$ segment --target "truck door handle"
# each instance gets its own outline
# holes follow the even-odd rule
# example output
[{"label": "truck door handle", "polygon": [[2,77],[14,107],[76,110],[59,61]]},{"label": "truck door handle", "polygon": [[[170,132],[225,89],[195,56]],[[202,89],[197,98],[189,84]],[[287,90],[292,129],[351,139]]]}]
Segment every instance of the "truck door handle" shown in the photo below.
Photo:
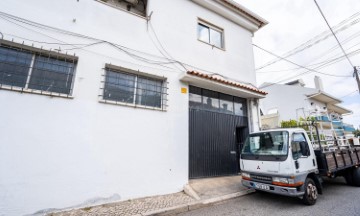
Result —
[{"label": "truck door handle", "polygon": [[313,166],[316,166],[315,161],[315,159],[311,160],[313,161]]},{"label": "truck door handle", "polygon": [[236,154],[236,151],[230,151],[230,154]]},{"label": "truck door handle", "polygon": [[298,169],[299,169],[299,163],[296,159],[295,164],[295,168]]}]

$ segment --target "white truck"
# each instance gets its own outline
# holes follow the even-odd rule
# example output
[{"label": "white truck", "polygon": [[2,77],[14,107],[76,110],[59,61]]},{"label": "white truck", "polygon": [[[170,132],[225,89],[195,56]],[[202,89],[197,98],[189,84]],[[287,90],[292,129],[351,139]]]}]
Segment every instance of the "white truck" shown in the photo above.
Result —
[{"label": "white truck", "polygon": [[319,136],[311,136],[314,140],[310,140],[307,131],[301,128],[282,128],[262,131],[250,134],[246,140],[240,155],[240,165],[242,172],[242,184],[249,188],[253,188],[258,191],[264,191],[281,195],[301,198],[304,204],[309,205],[314,205],[318,197],[318,194],[322,194],[323,189],[322,187],[323,177],[332,178],[339,176],[345,177],[347,184],[354,186],[360,186],[360,168],[358,168],[360,161],[360,148],[352,147],[341,147],[330,149],[325,149],[321,143],[323,142]]}]

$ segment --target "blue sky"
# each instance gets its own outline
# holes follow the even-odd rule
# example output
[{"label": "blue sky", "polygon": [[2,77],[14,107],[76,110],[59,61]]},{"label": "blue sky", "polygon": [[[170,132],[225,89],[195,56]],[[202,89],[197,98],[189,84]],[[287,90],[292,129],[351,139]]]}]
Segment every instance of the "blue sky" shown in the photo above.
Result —
[{"label": "blue sky", "polygon": [[[304,69],[298,69],[297,66],[284,61],[279,61],[273,64],[263,67],[269,62],[277,58],[254,47],[255,63],[257,69],[257,79],[258,85],[264,82],[276,82],[286,79],[289,81],[300,78],[304,80],[306,87],[314,87],[314,75],[322,77],[325,91],[330,94],[343,100],[342,106],[351,110],[355,113],[344,117],[344,121],[354,125],[356,127],[360,127],[360,98],[355,79],[351,77],[353,69],[346,58],[341,58],[342,52],[333,36],[329,35],[329,29],[317,8],[313,0],[235,0],[239,3],[269,21],[268,25],[256,32],[253,38],[253,42],[257,45],[270,51],[278,55],[282,55],[292,51],[299,51],[286,58],[300,65],[316,70],[321,73],[307,73],[298,77],[294,77],[307,71]],[[330,25],[333,27],[337,25],[339,27],[334,29],[338,38],[342,44],[353,65],[360,66],[360,4],[359,0],[317,0]],[[338,76],[349,76],[347,77],[337,77],[321,74],[322,73]],[[321,66],[324,62],[329,61],[327,65]],[[338,61],[333,60],[339,57]],[[306,43],[306,46],[300,46]]]}]

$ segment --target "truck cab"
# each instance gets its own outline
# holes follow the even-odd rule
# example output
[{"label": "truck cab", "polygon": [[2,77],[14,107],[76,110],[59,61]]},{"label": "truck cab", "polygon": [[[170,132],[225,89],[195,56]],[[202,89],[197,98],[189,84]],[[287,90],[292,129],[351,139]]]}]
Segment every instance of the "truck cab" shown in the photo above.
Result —
[{"label": "truck cab", "polygon": [[266,130],[250,134],[245,142],[241,153],[240,164],[242,172],[242,184],[247,187],[262,191],[283,195],[301,198],[305,204],[312,205],[316,202],[318,194],[321,193],[321,180],[318,176],[319,172],[315,153],[310,140],[305,130],[301,128],[280,128],[282,129]]}]

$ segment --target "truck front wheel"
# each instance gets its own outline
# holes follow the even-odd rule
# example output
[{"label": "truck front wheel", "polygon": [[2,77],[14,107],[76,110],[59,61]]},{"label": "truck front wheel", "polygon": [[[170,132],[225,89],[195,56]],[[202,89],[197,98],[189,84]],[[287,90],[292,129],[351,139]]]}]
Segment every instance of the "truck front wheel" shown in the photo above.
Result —
[{"label": "truck front wheel", "polygon": [[304,204],[309,205],[314,205],[316,202],[318,195],[318,193],[316,185],[312,179],[311,178],[307,178],[305,182],[305,194],[303,195],[303,199],[302,199]]},{"label": "truck front wheel", "polygon": [[354,182],[352,182],[354,186],[360,187],[360,168],[354,168],[352,172],[353,176],[352,181]]}]

